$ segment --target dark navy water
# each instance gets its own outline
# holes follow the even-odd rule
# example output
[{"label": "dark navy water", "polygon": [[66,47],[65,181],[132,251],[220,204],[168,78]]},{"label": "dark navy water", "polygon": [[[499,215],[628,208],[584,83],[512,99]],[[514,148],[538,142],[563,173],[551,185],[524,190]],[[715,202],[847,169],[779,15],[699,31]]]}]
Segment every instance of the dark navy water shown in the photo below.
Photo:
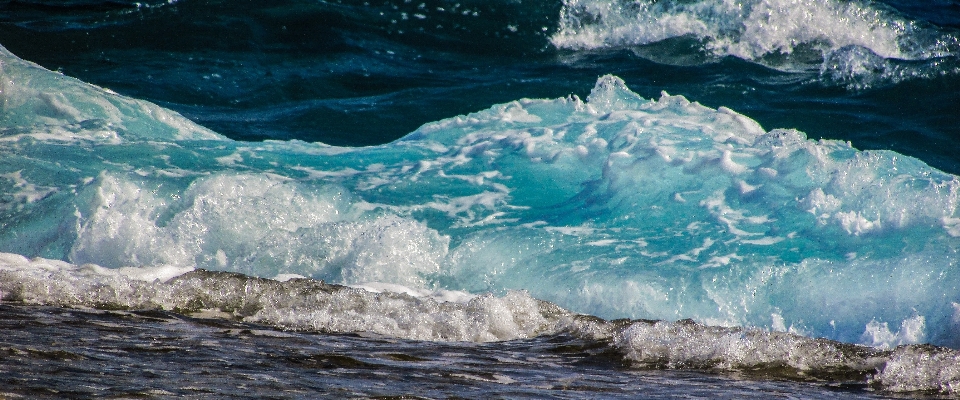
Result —
[{"label": "dark navy water", "polygon": [[[0,70],[0,397],[53,398],[818,398],[952,397],[960,388],[960,151],[960,1],[436,0],[0,0]],[[197,126],[140,100],[177,112]]]},{"label": "dark navy water", "polygon": [[[561,1],[290,1],[3,1],[0,43],[21,57],[73,77],[170,108],[219,133],[238,140],[297,139],[352,146],[387,143],[426,123],[522,98],[550,98],[588,94],[598,76],[612,73],[624,79],[637,94],[656,99],[661,91],[682,95],[711,107],[726,106],[750,116],[766,128],[796,128],[815,138],[850,140],[859,149],[889,149],[917,157],[946,172],[960,172],[954,145],[960,138],[957,43],[948,43],[951,54],[931,59],[893,62],[910,70],[901,78],[858,76],[833,79],[820,72],[819,54],[788,73],[730,55],[715,55],[703,49],[703,39],[686,35],[651,43],[614,45],[584,51],[559,48],[549,40],[558,30]],[[955,38],[960,27],[960,5],[954,0],[912,2],[865,2]]]}]

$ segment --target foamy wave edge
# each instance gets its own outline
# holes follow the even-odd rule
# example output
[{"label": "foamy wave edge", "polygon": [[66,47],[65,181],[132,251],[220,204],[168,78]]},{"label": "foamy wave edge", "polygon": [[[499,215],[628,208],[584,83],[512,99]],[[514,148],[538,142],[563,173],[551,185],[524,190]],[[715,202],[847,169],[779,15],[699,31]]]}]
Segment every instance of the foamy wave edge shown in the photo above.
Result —
[{"label": "foamy wave edge", "polygon": [[483,342],[514,340],[566,333],[601,344],[603,349],[613,349],[627,365],[639,369],[683,369],[721,373],[733,373],[753,377],[867,385],[881,391],[960,395],[960,351],[928,345],[906,345],[890,350],[750,328],[708,326],[691,321],[608,320],[569,311],[520,291],[511,291],[502,296],[487,294],[474,296],[456,292],[429,292],[372,284],[360,288],[329,284],[314,279],[286,276],[268,279],[237,274],[168,266],[110,269],[91,264],[77,265],[66,262],[0,252],[0,297],[4,302],[77,308],[143,310],[160,309],[201,318],[220,318],[267,325],[284,330],[339,333],[362,332],[409,340]]},{"label": "foamy wave edge", "polygon": [[[960,73],[955,60],[960,51],[960,38],[955,30],[936,26],[898,13],[895,9],[871,1],[804,0],[686,1],[564,0],[556,32],[549,38],[555,48],[573,51],[588,51],[608,49],[634,49],[638,55],[660,62],[685,64],[704,56],[700,62],[712,62],[717,57],[732,56],[785,72],[818,71],[823,83],[844,85],[849,89],[863,89],[915,79],[928,79]],[[701,47],[702,55],[668,56],[672,51],[642,50],[638,47],[678,39],[689,40]]]}]

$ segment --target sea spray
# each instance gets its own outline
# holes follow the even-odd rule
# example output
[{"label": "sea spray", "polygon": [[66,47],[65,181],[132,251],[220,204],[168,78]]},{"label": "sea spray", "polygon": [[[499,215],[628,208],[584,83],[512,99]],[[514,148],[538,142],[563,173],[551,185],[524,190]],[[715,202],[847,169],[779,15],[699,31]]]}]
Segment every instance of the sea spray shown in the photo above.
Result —
[{"label": "sea spray", "polygon": [[634,369],[681,369],[740,374],[768,378],[868,384],[885,391],[955,394],[960,381],[958,351],[930,346],[902,346],[890,351],[759,329],[710,327],[687,320],[674,322],[643,320],[606,321],[595,317],[575,314],[521,292],[510,292],[500,298],[489,294],[465,298],[458,302],[442,301],[432,297],[390,292],[377,293],[301,278],[279,281],[223,272],[161,268],[108,269],[93,265],[78,266],[54,260],[32,259],[8,253],[0,254],[0,292],[6,302],[115,310],[170,310],[200,318],[224,318],[293,331],[376,334],[394,338],[418,340],[488,342],[567,334],[592,342],[585,348],[607,348]]},{"label": "sea spray", "polygon": [[913,79],[929,79],[960,71],[954,60],[960,52],[960,36],[956,31],[913,20],[878,2],[862,1],[789,1],[767,0],[739,1],[611,1],[569,0],[564,2],[557,30],[549,40],[559,49],[582,51],[598,51],[627,48],[644,57],[660,62],[683,65],[716,62],[719,58],[731,56],[790,72],[819,71],[821,83],[842,85],[855,90],[897,83]]}]

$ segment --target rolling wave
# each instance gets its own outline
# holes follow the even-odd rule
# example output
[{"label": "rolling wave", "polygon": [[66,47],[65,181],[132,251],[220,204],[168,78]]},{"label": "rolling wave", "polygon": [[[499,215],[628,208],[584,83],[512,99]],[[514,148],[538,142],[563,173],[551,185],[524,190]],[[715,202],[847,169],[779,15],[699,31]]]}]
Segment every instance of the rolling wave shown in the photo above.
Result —
[{"label": "rolling wave", "polygon": [[[549,39],[558,49],[589,50],[617,48],[641,48],[646,45],[662,44],[649,49],[639,49],[640,53],[655,60],[668,61],[697,59],[696,52],[702,52],[713,57],[701,58],[699,62],[708,62],[717,57],[732,56],[786,71],[818,71],[827,82],[837,82],[855,88],[900,82],[906,79],[927,78],[957,73],[957,57],[960,52],[960,36],[954,29],[937,27],[925,22],[913,20],[882,4],[873,2],[768,0],[712,2],[704,1],[613,1],[570,0],[563,2],[558,31]],[[680,50],[663,51],[672,47]]]}]

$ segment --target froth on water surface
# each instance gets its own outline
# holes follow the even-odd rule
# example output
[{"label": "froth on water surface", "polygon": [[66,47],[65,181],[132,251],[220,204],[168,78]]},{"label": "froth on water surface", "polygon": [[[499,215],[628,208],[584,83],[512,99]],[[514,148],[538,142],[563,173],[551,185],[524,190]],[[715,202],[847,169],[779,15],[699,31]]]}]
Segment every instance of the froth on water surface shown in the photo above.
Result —
[{"label": "froth on water surface", "polygon": [[[222,272],[153,270],[151,274],[127,269],[116,272],[91,265],[73,266],[60,262],[6,255],[0,269],[4,323],[20,327],[0,341],[8,362],[35,366],[6,377],[9,384],[38,391],[62,388],[96,395],[142,387],[174,394],[218,391],[209,379],[223,379],[223,369],[257,393],[283,393],[289,390],[345,390],[350,395],[407,392],[415,382],[430,384],[440,395],[456,392],[479,396],[489,392],[537,397],[563,390],[563,396],[597,392],[616,397],[652,385],[665,386],[656,391],[667,397],[698,390],[730,397],[806,392],[816,398],[832,398],[836,389],[850,395],[867,396],[867,389],[884,393],[955,394],[960,378],[960,352],[932,346],[902,346],[888,350],[748,328],[709,327],[692,321],[606,320],[570,312],[521,292],[454,298],[435,293],[372,292],[301,278],[279,281]],[[75,381],[112,364],[125,382],[76,385]],[[64,368],[71,373],[36,379],[49,369]],[[150,372],[149,380],[125,373],[141,367]],[[317,373],[304,381],[296,376]],[[747,384],[730,378],[755,380]],[[383,385],[370,388],[371,379]]]},{"label": "froth on water surface", "polygon": [[674,398],[696,396],[727,399],[758,398],[867,399],[883,397],[861,391],[862,385],[834,385],[774,380],[739,380],[735,376],[661,370],[627,370],[621,356],[606,349],[604,342],[590,342],[564,334],[488,344],[421,342],[366,335],[291,332],[260,325],[216,319],[194,318],[163,311],[98,311],[4,304],[0,304],[0,327],[6,332],[0,340],[0,396],[38,398],[89,398],[93,397],[182,398],[289,398],[293,397],[352,398],[637,398]]}]

